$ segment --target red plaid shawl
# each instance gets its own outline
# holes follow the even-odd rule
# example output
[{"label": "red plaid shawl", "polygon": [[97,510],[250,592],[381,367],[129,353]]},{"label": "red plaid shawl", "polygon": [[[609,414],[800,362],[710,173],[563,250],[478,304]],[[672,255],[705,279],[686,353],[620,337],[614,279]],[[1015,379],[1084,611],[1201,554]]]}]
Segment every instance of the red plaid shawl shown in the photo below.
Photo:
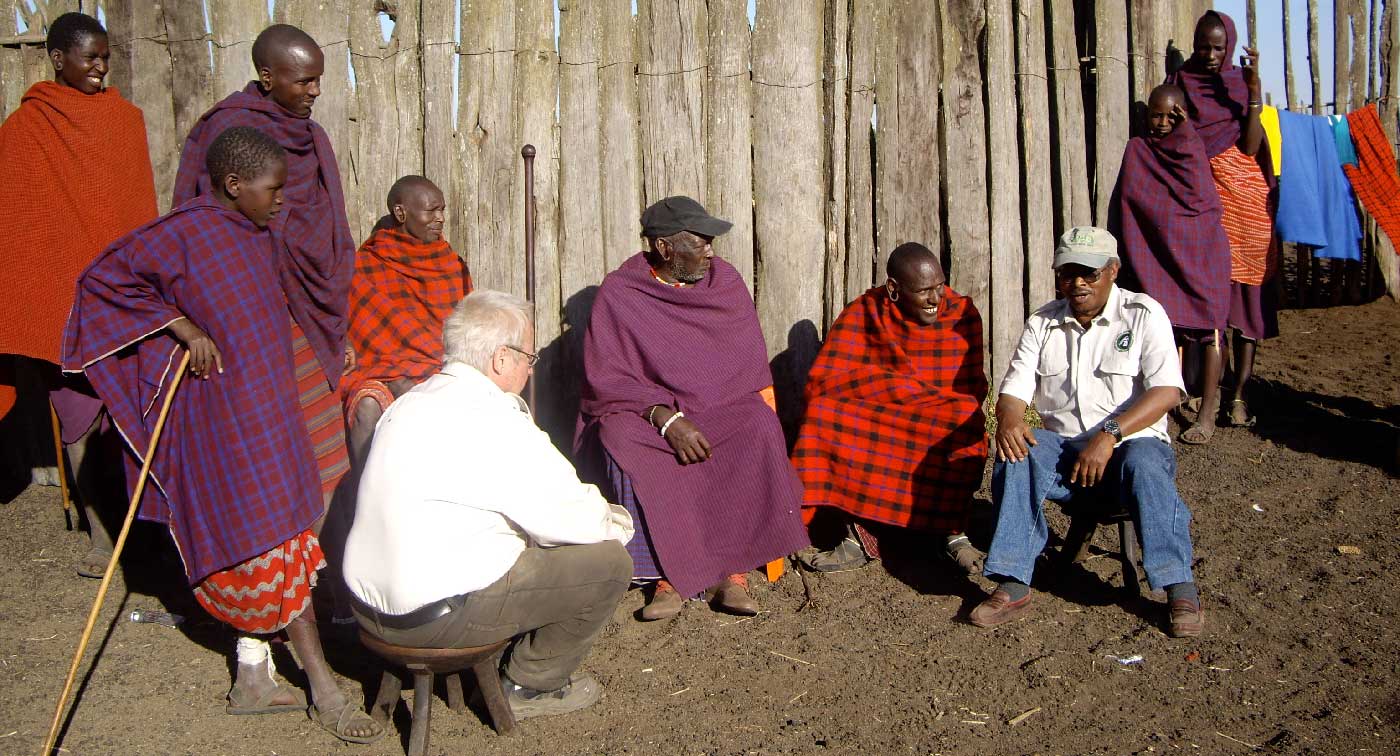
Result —
[{"label": "red plaid shawl", "polygon": [[971,498],[980,483],[987,451],[982,403],[989,387],[983,368],[982,320],[971,299],[946,288],[937,322],[930,327],[909,323],[888,298],[883,287],[875,287],[858,297],[839,315],[811,371],[806,388],[808,409],[792,458],[805,487],[804,507],[831,506],[863,519],[935,532],[960,532],[965,526]]},{"label": "red plaid shawl", "polygon": [[408,377],[418,382],[437,372],[443,365],[442,323],[459,301],[473,289],[469,269],[444,239],[427,245],[395,227],[376,230],[357,251],[355,275],[350,285],[350,317],[348,337],[357,352],[358,366],[342,385],[343,392],[349,396],[366,380],[390,381]]},{"label": "red plaid shawl", "polygon": [[1347,121],[1359,158],[1359,164],[1344,164],[1343,168],[1357,197],[1394,244],[1400,244],[1400,181],[1392,148],[1383,130],[1375,103],[1347,114]]}]

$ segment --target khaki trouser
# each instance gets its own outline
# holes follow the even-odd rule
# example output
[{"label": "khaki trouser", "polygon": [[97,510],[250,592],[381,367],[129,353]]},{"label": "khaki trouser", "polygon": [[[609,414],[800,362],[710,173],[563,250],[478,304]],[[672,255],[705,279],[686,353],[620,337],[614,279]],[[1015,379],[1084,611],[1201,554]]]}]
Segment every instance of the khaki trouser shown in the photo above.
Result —
[{"label": "khaki trouser", "polygon": [[412,629],[395,629],[381,626],[375,617],[356,606],[355,613],[362,627],[391,644],[422,648],[456,648],[487,645],[515,636],[504,671],[517,684],[539,690],[553,690],[563,687],[583,660],[631,581],[632,562],[624,547],[613,539],[594,544],[526,549],[506,574],[489,586],[466,595],[462,605],[442,617]]}]

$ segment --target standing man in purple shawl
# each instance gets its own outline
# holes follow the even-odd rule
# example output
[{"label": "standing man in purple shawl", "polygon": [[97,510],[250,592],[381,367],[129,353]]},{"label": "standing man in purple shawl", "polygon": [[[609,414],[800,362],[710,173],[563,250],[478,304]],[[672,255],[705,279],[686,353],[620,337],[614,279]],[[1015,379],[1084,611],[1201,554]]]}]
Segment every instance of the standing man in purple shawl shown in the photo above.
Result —
[{"label": "standing man in purple shawl", "polygon": [[1174,85],[1166,84],[1156,87],[1149,95],[1145,135],[1132,138],[1125,149],[1109,229],[1118,237],[1127,287],[1146,293],[1162,305],[1171,321],[1178,346],[1190,351],[1201,362],[1201,406],[1198,423],[1209,422],[1212,427],[1220,402],[1219,385],[1223,363],[1218,336],[1225,330],[1230,304],[1230,245],[1221,218],[1221,205],[1204,145],[1184,112],[1185,95]]},{"label": "standing man in purple shawl", "polygon": [[746,571],[807,546],[808,540],[800,517],[801,485],[788,460],[780,422],[759,393],[773,385],[765,345],[750,294],[736,268],[712,255],[711,239],[728,231],[732,224],[712,216],[690,197],[674,196],[651,205],[640,217],[649,250],[636,254],[606,276],[597,294],[584,343],[584,380],[576,454],[581,461],[601,461],[617,501],[631,512],[638,531],[628,546],[634,562],[634,581],[658,581],[641,618],[653,621],[677,615],[686,599],[704,591],[715,607],[742,614],[756,614],[758,607],[747,591]]},{"label": "standing man in purple shawl", "polygon": [[300,371],[319,375],[321,381],[302,381],[302,404],[318,418],[318,426],[311,429],[326,506],[338,480],[350,468],[338,391],[342,370],[354,368],[354,356],[346,342],[349,284],[353,274],[355,242],[351,237],[336,158],[325,130],[310,117],[319,89],[325,59],[315,40],[297,27],[281,24],[266,27],[255,40],[250,53],[259,79],[225,98],[201,117],[189,134],[182,153],[172,201],[177,205],[211,190],[203,167],[208,147],[219,134],[233,126],[252,126],[276,140],[287,153],[288,172],[283,210],[271,227],[280,246],[279,279],[293,315],[305,336],[298,339],[297,362]]},{"label": "standing man in purple shawl", "polygon": [[[1269,161],[1260,115],[1263,105],[1258,69],[1258,50],[1247,46],[1238,67],[1232,61],[1238,40],[1234,21],[1226,14],[1208,10],[1196,23],[1192,57],[1166,81],[1180,87],[1185,93],[1189,118],[1204,143],[1222,205],[1222,221],[1230,244],[1232,288],[1228,324],[1234,331],[1234,377],[1228,419],[1232,425],[1248,425],[1253,423],[1242,397],[1243,387],[1251,376],[1257,340],[1277,336],[1276,303],[1269,283],[1278,268],[1273,226],[1272,170],[1263,168]],[[1192,444],[1207,444],[1215,429],[1215,417],[1203,403],[1196,424],[1181,434],[1180,441]]]}]

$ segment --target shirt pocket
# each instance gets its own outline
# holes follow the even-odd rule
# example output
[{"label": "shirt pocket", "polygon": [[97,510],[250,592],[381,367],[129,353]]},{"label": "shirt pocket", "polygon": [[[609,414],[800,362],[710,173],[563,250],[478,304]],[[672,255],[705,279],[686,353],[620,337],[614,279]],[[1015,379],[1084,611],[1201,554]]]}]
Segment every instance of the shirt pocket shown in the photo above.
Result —
[{"label": "shirt pocket", "polygon": [[1065,345],[1053,338],[1042,350],[1036,368],[1036,409],[1043,413],[1065,408],[1070,402],[1072,390],[1068,355]]},{"label": "shirt pocket", "polygon": [[1100,397],[1106,404],[1100,408],[1105,414],[1115,414],[1133,399],[1141,370],[1141,353],[1139,349],[1133,349],[1125,352],[1110,350],[1101,357],[1096,372],[1096,376],[1107,390]]}]

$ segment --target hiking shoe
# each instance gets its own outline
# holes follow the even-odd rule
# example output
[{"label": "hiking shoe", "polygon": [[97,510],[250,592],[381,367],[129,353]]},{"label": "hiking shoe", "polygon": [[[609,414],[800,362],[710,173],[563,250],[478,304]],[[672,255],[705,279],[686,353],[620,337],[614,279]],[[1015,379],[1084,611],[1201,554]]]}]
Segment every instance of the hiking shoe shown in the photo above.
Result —
[{"label": "hiking shoe", "polygon": [[507,678],[502,680],[508,702],[514,716],[518,720],[532,717],[564,714],[584,709],[601,699],[603,687],[592,675],[576,674],[571,676],[569,682],[561,688],[553,691],[540,691],[515,684]]},{"label": "hiking shoe", "polygon": [[998,588],[986,599],[973,609],[969,616],[969,620],[973,625],[984,628],[995,627],[1022,618],[1029,613],[1033,593],[1029,593],[1018,601],[1012,601],[1008,593]]},{"label": "hiking shoe", "polygon": [[645,621],[652,621],[671,618],[677,616],[683,608],[684,600],[667,580],[659,580],[655,585],[650,601],[640,610],[640,618]]},{"label": "hiking shoe", "polygon": [[1204,613],[1198,601],[1192,601],[1188,599],[1179,599],[1169,602],[1169,634],[1175,638],[1199,636],[1203,632],[1204,624]]},{"label": "hiking shoe", "polygon": [[950,535],[947,539],[944,554],[960,571],[967,575],[975,575],[980,574],[980,554],[965,534]]},{"label": "hiking shoe", "polygon": [[855,570],[865,566],[872,561],[865,552],[859,541],[853,537],[847,537],[836,547],[828,551],[818,552],[803,560],[804,565],[814,571],[826,573],[835,573]]}]

